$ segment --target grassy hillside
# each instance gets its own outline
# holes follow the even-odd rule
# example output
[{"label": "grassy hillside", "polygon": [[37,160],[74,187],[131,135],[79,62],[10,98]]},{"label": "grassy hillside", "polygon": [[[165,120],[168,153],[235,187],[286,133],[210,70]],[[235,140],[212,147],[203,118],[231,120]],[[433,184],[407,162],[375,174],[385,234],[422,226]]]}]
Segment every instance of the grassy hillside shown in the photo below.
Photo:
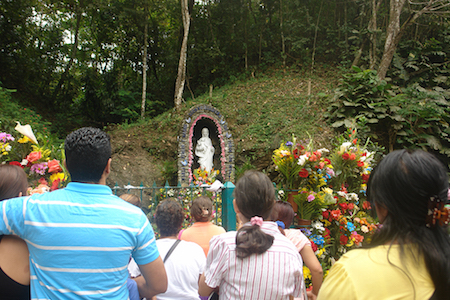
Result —
[{"label": "grassy hillside", "polygon": [[[272,173],[271,155],[273,150],[278,147],[282,140],[289,139],[293,133],[300,139],[308,139],[309,134],[313,139],[316,147],[327,146],[334,135],[333,130],[326,125],[324,115],[331,98],[324,95],[331,93],[338,83],[339,72],[330,68],[323,68],[310,77],[308,72],[293,70],[276,70],[244,80],[240,80],[221,88],[213,89],[211,98],[209,94],[201,95],[182,104],[180,111],[169,111],[155,118],[131,124],[124,124],[107,129],[112,137],[113,149],[113,172],[109,184],[117,182],[121,185],[129,183],[136,185],[143,183],[150,186],[155,180],[159,186],[164,183],[164,176],[161,172],[165,166],[165,173],[172,173],[177,159],[177,137],[186,114],[191,107],[201,103],[208,103],[220,110],[224,116],[233,134],[236,151],[236,167],[241,169],[244,164],[253,164],[257,169]],[[307,95],[308,81],[311,77],[311,96]]]}]

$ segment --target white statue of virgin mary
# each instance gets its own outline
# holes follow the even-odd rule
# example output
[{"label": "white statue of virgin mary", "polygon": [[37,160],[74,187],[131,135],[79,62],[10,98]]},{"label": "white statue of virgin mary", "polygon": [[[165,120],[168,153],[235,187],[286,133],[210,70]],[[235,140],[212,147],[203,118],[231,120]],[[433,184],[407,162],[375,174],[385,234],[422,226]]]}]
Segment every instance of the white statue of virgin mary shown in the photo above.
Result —
[{"label": "white statue of virgin mary", "polygon": [[215,149],[212,145],[211,139],[209,137],[209,132],[208,128],[204,127],[202,130],[202,136],[197,142],[197,144],[195,148],[195,155],[198,156],[198,162],[200,166],[200,168],[205,170],[209,173],[213,167],[213,158]]}]

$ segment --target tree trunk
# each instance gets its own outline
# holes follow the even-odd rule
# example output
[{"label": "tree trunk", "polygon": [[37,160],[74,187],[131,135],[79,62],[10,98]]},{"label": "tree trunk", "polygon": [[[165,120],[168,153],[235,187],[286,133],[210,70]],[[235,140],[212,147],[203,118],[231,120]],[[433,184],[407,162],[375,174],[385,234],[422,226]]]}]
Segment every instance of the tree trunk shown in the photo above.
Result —
[{"label": "tree trunk", "polygon": [[281,55],[282,55],[283,63],[283,67],[287,66],[286,65],[285,45],[285,40],[283,28],[283,4],[282,0],[280,0],[280,25],[282,50]]},{"label": "tree trunk", "polygon": [[145,113],[146,96],[147,80],[147,53],[148,43],[147,39],[148,29],[148,19],[147,21],[148,9],[147,4],[145,4],[145,10],[144,17],[145,21],[144,28],[144,36],[143,67],[143,77],[142,92],[141,113],[141,118],[144,119]]},{"label": "tree trunk", "polygon": [[182,19],[183,21],[184,32],[180,54],[180,58],[179,62],[178,71],[175,88],[175,97],[174,102],[176,110],[180,109],[185,82],[186,74],[187,49],[188,38],[190,22],[190,16],[188,8],[188,0],[181,0]]},{"label": "tree trunk", "polygon": [[[378,71],[378,77],[383,80],[386,76],[387,71],[390,65],[398,44],[407,27],[411,24],[424,13],[436,13],[440,10],[445,8],[449,5],[448,1],[438,0],[436,1],[430,0],[419,10],[412,11],[407,20],[400,26],[400,17],[401,11],[406,1],[407,0],[391,0],[390,7],[389,24],[388,24],[384,51]],[[425,4],[425,2],[421,3],[417,3],[417,5]]]}]

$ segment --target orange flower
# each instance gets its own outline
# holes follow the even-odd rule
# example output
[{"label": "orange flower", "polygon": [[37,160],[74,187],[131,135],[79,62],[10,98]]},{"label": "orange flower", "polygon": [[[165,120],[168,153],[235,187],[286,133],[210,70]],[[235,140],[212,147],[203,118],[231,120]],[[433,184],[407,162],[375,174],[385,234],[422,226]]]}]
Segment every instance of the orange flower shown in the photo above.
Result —
[{"label": "orange flower", "polygon": [[49,173],[62,172],[62,168],[61,168],[59,160],[54,159],[48,162],[48,171]]},{"label": "orange flower", "polygon": [[27,161],[30,162],[35,162],[39,160],[40,158],[41,160],[41,153],[40,151],[38,152],[34,151],[30,153],[26,158]]},{"label": "orange flower", "polygon": [[355,153],[351,153],[349,157],[350,160],[355,160],[356,158],[356,154]]}]

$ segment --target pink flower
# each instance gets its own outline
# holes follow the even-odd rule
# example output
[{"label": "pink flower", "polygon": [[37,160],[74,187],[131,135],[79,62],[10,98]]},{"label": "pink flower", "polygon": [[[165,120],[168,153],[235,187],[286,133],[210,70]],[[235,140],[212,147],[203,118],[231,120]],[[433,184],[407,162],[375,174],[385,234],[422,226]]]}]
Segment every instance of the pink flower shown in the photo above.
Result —
[{"label": "pink flower", "polygon": [[308,202],[312,202],[315,198],[316,197],[312,194],[310,194],[307,198]]},{"label": "pink flower", "polygon": [[62,171],[62,169],[58,160],[54,159],[48,162],[48,171],[49,173],[60,172]]},{"label": "pink flower", "polygon": [[41,154],[40,150],[39,152],[33,151],[35,152],[31,152],[26,158],[28,161],[29,162],[33,163],[34,162],[39,160],[40,158],[41,160]]}]

